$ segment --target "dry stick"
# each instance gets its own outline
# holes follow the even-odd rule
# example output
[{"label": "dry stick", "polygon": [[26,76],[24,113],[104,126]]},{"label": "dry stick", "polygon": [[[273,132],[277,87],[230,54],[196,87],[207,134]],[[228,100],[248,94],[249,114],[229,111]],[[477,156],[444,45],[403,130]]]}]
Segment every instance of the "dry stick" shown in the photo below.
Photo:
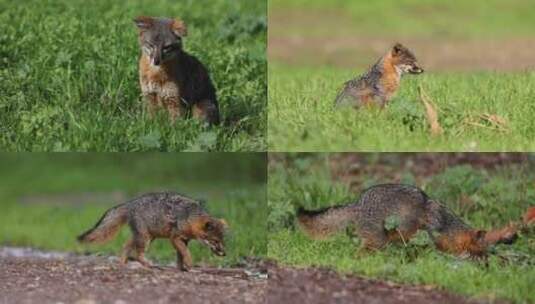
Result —
[{"label": "dry stick", "polygon": [[443,133],[443,130],[438,121],[438,114],[434,107],[432,102],[425,92],[424,91],[421,85],[419,87],[420,98],[426,110],[426,117],[431,129],[431,135],[435,136],[439,135]]},{"label": "dry stick", "polygon": [[488,122],[495,128],[500,131],[505,131],[503,132],[509,131],[509,129],[507,125],[507,121],[503,118],[495,114],[489,114],[485,113],[485,114],[478,115],[480,119]]},{"label": "dry stick", "polygon": [[396,228],[396,230],[400,236],[401,239],[405,247],[407,246],[407,244],[402,234],[399,230],[399,229]]},{"label": "dry stick", "polygon": [[247,273],[242,269],[237,269],[221,268],[203,267],[201,268],[195,269],[194,273],[195,272],[205,273],[210,274],[216,275],[231,276],[237,276],[241,277],[246,278],[248,277]]},{"label": "dry stick", "polygon": [[477,123],[473,122],[465,122],[465,124],[477,127],[491,130],[495,131],[504,132],[508,132],[508,130],[503,128],[492,127]]}]

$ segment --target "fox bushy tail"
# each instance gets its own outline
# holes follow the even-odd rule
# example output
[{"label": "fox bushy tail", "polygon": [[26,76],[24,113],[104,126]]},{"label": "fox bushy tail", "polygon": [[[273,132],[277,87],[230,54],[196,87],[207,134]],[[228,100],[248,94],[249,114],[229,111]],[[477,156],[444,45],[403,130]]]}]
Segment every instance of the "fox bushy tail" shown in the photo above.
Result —
[{"label": "fox bushy tail", "polygon": [[308,236],[314,239],[324,239],[337,232],[344,229],[354,220],[356,220],[358,210],[352,205],[346,205],[344,206],[337,206],[325,208],[317,210],[306,210],[303,208],[299,208],[297,212],[297,219],[300,227]]},{"label": "fox bushy tail", "polygon": [[92,243],[90,242],[102,243],[110,240],[114,238],[119,231],[122,225],[126,223],[127,219],[127,215],[128,209],[123,205],[119,205],[107,210],[94,227],[85,232],[77,237],[77,241],[84,243]]}]

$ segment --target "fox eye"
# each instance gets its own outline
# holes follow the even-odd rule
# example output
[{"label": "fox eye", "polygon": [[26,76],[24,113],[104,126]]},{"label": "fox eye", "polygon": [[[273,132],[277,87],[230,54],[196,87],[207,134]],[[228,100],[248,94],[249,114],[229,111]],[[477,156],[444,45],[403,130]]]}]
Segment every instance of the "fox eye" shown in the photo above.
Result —
[{"label": "fox eye", "polygon": [[211,231],[215,229],[213,228],[215,228],[213,223],[211,222],[206,222],[205,227],[205,228],[207,231]]},{"label": "fox eye", "polygon": [[166,52],[168,52],[172,51],[175,47],[175,45],[166,45],[168,46],[164,46],[163,50]]}]

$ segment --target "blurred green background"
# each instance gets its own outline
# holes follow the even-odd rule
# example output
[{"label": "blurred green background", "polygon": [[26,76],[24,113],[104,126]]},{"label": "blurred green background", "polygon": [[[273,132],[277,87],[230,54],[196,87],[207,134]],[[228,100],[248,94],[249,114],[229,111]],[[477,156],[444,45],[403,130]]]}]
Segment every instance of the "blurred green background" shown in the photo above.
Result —
[{"label": "blurred green background", "polygon": [[[110,207],[146,192],[157,191],[177,191],[193,198],[206,200],[209,212],[215,216],[225,218],[229,224],[230,230],[227,236],[227,256],[223,258],[213,256],[209,250],[196,242],[191,243],[190,248],[195,262],[223,265],[235,263],[246,256],[266,256],[266,153],[53,153],[0,153],[0,246],[21,246],[49,250],[71,251],[79,253],[87,252],[117,255],[123,243],[130,234],[128,227],[124,227],[116,239],[105,245],[79,245],[74,238],[82,232],[92,227],[104,212]],[[163,262],[174,261],[176,255],[168,240],[155,240],[148,250],[148,257]]]}]

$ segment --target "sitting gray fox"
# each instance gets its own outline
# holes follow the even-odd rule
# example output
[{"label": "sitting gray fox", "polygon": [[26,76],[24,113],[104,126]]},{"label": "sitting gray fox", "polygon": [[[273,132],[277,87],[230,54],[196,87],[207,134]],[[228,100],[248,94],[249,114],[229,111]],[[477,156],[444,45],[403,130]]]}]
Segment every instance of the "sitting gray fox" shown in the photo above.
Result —
[{"label": "sitting gray fox", "polygon": [[345,83],[343,89],[337,96],[335,102],[336,106],[346,105],[350,105],[356,108],[363,106],[377,105],[383,108],[394,95],[399,87],[402,75],[407,73],[414,74],[419,74],[424,71],[418,64],[416,59],[412,52],[402,45],[397,42],[390,51],[381,58],[364,74],[358,78],[353,79]]},{"label": "sitting gray fox", "polygon": [[139,61],[139,71],[141,88],[144,98],[148,103],[150,114],[154,114],[158,106],[164,106],[170,114],[172,121],[175,121],[177,117],[183,117],[190,108],[193,116],[214,125],[219,124],[220,120],[219,109],[215,89],[205,66],[195,57],[184,51],[182,39],[187,36],[187,26],[182,20],[141,16],[134,20],[139,30],[139,42],[141,50],[141,55]]},{"label": "sitting gray fox", "polygon": [[225,256],[224,241],[224,232],[227,228],[226,222],[222,219],[215,218],[208,214],[202,203],[179,194],[171,192],[146,194],[107,210],[94,227],[77,237],[78,241],[85,243],[97,242],[101,243],[111,240],[119,231],[124,224],[128,224],[133,237],[124,244],[121,263],[126,264],[128,259],[131,258],[146,267],[151,267],[150,263],[144,259],[144,253],[150,242],[156,238],[169,238],[177,253],[177,267],[182,270],[187,271],[192,267],[192,261],[190,253],[187,247],[189,240],[196,239],[210,248],[215,255]]}]

